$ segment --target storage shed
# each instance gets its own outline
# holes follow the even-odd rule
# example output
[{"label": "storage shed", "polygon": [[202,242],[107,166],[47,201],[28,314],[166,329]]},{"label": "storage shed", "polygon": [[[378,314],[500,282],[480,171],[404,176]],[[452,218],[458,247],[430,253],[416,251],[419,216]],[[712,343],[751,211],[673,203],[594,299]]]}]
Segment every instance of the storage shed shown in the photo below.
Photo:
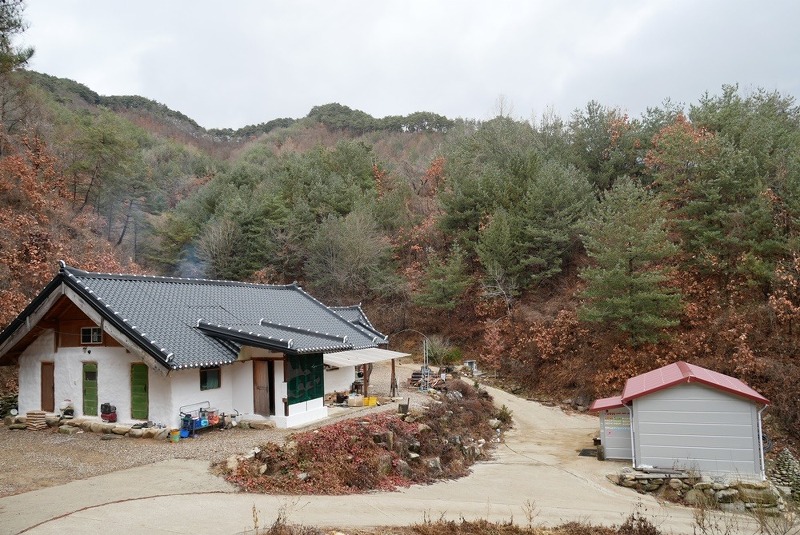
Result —
[{"label": "storage shed", "polygon": [[667,470],[691,470],[710,475],[736,474],[741,477],[764,479],[765,475],[760,416],[770,401],[738,379],[681,361],[628,379],[622,395],[595,400],[589,409],[600,414],[601,443],[607,459],[631,459],[635,468],[653,468]]}]

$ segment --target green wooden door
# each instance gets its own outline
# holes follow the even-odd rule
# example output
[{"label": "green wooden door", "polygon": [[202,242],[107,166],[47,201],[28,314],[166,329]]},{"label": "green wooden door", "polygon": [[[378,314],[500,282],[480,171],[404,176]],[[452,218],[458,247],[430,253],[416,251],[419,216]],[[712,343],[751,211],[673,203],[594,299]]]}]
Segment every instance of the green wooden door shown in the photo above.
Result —
[{"label": "green wooden door", "polygon": [[135,363],[131,365],[131,419],[148,420],[149,415],[148,408],[149,404],[148,389],[148,369],[147,365],[140,363]]},{"label": "green wooden door", "polygon": [[98,397],[97,364],[92,362],[85,362],[83,365],[83,414],[89,416],[96,416],[98,413]]}]

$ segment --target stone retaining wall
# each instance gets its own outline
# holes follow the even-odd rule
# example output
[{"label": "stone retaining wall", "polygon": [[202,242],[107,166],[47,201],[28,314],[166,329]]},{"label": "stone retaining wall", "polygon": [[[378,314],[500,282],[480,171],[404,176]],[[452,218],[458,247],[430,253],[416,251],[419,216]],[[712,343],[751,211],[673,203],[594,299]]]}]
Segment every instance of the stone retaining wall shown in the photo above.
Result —
[{"label": "stone retaining wall", "polygon": [[667,500],[683,503],[694,506],[716,507],[722,510],[742,512],[749,510],[759,509],[767,513],[784,511],[786,507],[783,495],[770,481],[757,481],[737,480],[721,477],[715,478],[687,473],[665,473],[637,471],[632,468],[624,468],[618,473],[608,474],[608,479],[618,485],[644,493],[652,493]]},{"label": "stone retaining wall", "polygon": [[[127,436],[133,438],[149,438],[159,440],[165,440],[169,438],[170,429],[162,427],[143,427],[132,424],[109,423],[87,418],[61,419],[56,415],[48,414],[45,420],[48,427],[58,427],[58,432],[66,434],[73,434],[80,431],[98,433],[108,435]],[[230,425],[242,429],[264,430],[274,428],[275,424],[270,420],[243,420],[231,422]],[[12,430],[24,430],[29,428],[26,416],[6,416],[3,421],[6,427]]]},{"label": "stone retaining wall", "polygon": [[[81,431],[137,438],[149,438],[159,440],[167,440],[171,429],[155,427],[139,427],[115,423],[108,423],[91,419],[79,418],[63,420],[54,415],[47,415],[46,420],[48,427],[58,427],[59,433],[68,434],[74,434]],[[10,429],[27,429],[27,420],[25,416],[9,417],[4,418],[5,425]]]}]

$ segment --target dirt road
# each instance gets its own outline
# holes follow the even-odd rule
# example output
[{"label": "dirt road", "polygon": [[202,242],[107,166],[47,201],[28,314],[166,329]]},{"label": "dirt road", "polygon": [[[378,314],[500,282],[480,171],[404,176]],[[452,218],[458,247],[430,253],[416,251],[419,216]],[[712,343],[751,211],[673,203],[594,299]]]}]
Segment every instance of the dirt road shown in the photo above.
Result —
[{"label": "dirt road", "polygon": [[45,534],[110,532],[138,533],[242,533],[253,527],[253,512],[257,514],[261,526],[270,525],[281,511],[290,521],[300,524],[341,528],[407,525],[427,518],[510,520],[526,524],[529,511],[535,524],[554,525],[571,520],[587,520],[593,523],[618,524],[638,506],[665,532],[692,533],[692,510],[673,505],[659,505],[653,498],[611,485],[605,478],[605,473],[621,466],[576,455],[581,448],[590,446],[598,421],[589,415],[568,415],[555,408],[543,406],[497,390],[491,391],[498,404],[506,404],[514,413],[515,429],[508,433],[493,460],[476,465],[472,474],[462,479],[409,488],[398,492],[348,496],[269,496],[238,493],[206,470],[207,462],[188,460],[176,460],[127,470],[0,499],[0,532]]}]

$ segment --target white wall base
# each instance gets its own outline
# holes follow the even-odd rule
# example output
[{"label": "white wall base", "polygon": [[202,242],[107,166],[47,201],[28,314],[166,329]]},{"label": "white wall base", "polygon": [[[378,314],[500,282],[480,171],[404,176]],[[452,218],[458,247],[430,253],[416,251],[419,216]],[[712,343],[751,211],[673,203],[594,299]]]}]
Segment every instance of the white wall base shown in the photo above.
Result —
[{"label": "white wall base", "polygon": [[318,408],[290,415],[291,416],[275,416],[273,418],[278,428],[289,428],[298,427],[322,420],[328,417],[328,408],[324,406]]}]

